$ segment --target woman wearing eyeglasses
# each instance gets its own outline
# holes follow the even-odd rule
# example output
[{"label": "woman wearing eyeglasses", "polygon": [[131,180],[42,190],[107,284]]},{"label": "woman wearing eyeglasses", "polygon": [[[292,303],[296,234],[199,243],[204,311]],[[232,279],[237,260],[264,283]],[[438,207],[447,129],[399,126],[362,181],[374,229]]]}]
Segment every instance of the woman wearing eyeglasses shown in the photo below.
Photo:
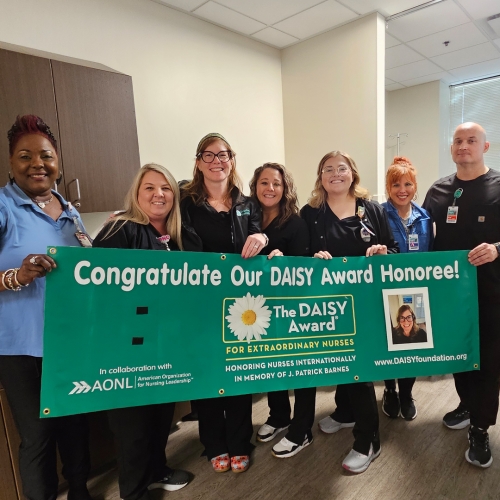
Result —
[{"label": "woman wearing eyeglasses", "polygon": [[393,332],[393,344],[403,344],[423,342],[427,342],[427,333],[417,325],[415,315],[411,307],[405,304],[398,309],[397,318],[397,325]]},{"label": "woman wearing eyeglasses", "polygon": [[[416,197],[417,185],[416,170],[408,158],[396,156],[386,172],[386,192],[389,200],[382,204],[387,213],[392,230],[400,249],[401,253],[427,252],[432,248],[433,238],[433,230],[432,221],[427,211],[414,202]],[[399,394],[396,388],[396,379],[385,380],[385,389],[382,404],[382,410],[389,418],[396,418],[400,416],[408,422],[416,418],[417,412],[412,395],[412,390],[416,377],[398,379]],[[406,340],[414,337],[398,336],[399,341],[394,340],[394,343],[421,342],[423,340]],[[397,329],[401,327],[398,313],[398,322]]]},{"label": "woman wearing eyeglasses", "polygon": [[[211,133],[202,138],[197,147],[192,181],[183,185],[181,207],[183,243],[185,250],[224,253],[238,253],[244,258],[254,257],[267,245],[268,239],[261,231],[261,210],[256,200],[242,195],[241,190],[241,182],[236,172],[235,154],[228,142],[221,134]],[[224,472],[230,469],[234,472],[244,472],[249,468],[251,447],[250,441],[253,431],[251,416],[252,410],[252,395],[243,395],[209,399],[198,400],[196,406],[198,411],[200,439],[215,472]]]},{"label": "woman wearing eyeglasses", "polygon": [[[309,203],[301,209],[301,215],[308,225],[311,238],[311,251],[316,258],[329,259],[333,257],[385,255],[398,252],[398,248],[391,231],[386,213],[380,205],[369,201],[367,190],[359,186],[360,177],[354,160],[348,155],[339,151],[332,151],[324,156],[319,163],[316,182]],[[380,453],[379,424],[377,404],[373,382],[338,385],[335,396],[336,410],[318,423],[323,432],[331,434],[343,428],[352,427],[355,440],[352,449],[343,462],[343,467],[352,472],[363,473]]]}]

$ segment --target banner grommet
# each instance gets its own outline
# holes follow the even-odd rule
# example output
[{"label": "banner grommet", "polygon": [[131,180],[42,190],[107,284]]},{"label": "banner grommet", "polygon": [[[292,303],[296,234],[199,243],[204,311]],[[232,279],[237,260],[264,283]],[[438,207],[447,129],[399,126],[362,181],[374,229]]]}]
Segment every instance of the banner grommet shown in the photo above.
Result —
[{"label": "banner grommet", "polygon": [[349,260],[345,257],[343,257],[342,260],[343,263],[345,263]]},{"label": "banner grommet", "polygon": [[57,249],[53,247],[49,249],[49,253],[53,255],[56,254],[57,250]]},{"label": "banner grommet", "polygon": [[218,391],[220,395],[223,395],[225,393],[224,389],[219,389],[219,391]]},{"label": "banner grommet", "polygon": [[357,376],[354,376],[354,380],[357,381],[359,380],[359,376],[355,375]]},{"label": "banner grommet", "polygon": [[476,362],[476,364],[474,364],[474,368],[477,369],[479,368],[479,366]]},{"label": "banner grommet", "polygon": [[226,260],[226,258],[227,258],[225,254],[222,254],[221,256],[221,260]]},{"label": "banner grommet", "polygon": [[45,415],[49,415],[50,414],[50,410],[49,408],[45,408],[43,411],[44,416]]}]

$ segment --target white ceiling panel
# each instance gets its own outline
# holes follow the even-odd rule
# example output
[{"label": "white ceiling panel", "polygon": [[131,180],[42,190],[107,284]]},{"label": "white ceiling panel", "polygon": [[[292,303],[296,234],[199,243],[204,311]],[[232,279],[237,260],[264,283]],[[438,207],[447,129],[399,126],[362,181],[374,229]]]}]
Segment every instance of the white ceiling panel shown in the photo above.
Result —
[{"label": "white ceiling panel", "polygon": [[388,78],[385,78],[385,85],[390,85],[388,84],[396,83],[394,81]]},{"label": "white ceiling panel", "polygon": [[497,36],[500,36],[500,17],[497,17],[489,21],[487,21],[489,25],[494,31]]},{"label": "white ceiling panel", "polygon": [[467,11],[474,19],[480,19],[488,17],[500,13],[500,2],[497,0],[457,0]]},{"label": "white ceiling panel", "polygon": [[471,64],[494,59],[500,57],[500,52],[491,42],[487,42],[473,47],[470,47],[431,58],[431,60],[446,70],[450,70],[456,68],[471,65]]},{"label": "white ceiling panel", "polygon": [[268,24],[273,24],[289,17],[320,3],[325,0],[254,0],[250,1],[246,0],[217,0],[217,2],[259,21]]},{"label": "white ceiling panel", "polygon": [[405,45],[401,44],[391,48],[386,49],[385,53],[386,57],[386,69],[390,69],[399,66],[422,60],[425,58]]},{"label": "white ceiling panel", "polygon": [[389,22],[388,32],[405,42],[419,38],[469,22],[470,20],[457,4],[450,0],[434,5],[421,10]]},{"label": "white ceiling panel", "polygon": [[258,39],[274,46],[280,48],[284,47],[298,41],[298,39],[287,34],[277,30],[271,27],[268,27],[263,30],[253,34],[252,37]]},{"label": "white ceiling panel", "polygon": [[386,71],[386,77],[398,82],[432,74],[437,73],[442,71],[442,69],[427,59],[387,70]]},{"label": "white ceiling panel", "polygon": [[405,86],[399,83],[393,83],[395,84],[390,84],[385,86],[385,89],[389,91],[398,90],[404,88],[405,88]]},{"label": "white ceiling panel", "polygon": [[386,43],[386,49],[400,44],[402,43],[396,39],[388,34],[386,33],[385,39]]},{"label": "white ceiling panel", "polygon": [[214,23],[242,33],[249,35],[265,28],[265,25],[248,17],[234,11],[223,6],[210,1],[193,12],[195,14]]},{"label": "white ceiling panel", "polygon": [[[408,42],[408,45],[427,57],[431,57],[449,53],[458,50],[487,42],[487,39],[479,29],[471,22],[431,35],[415,40]],[[448,47],[443,43],[449,41]]]},{"label": "white ceiling panel", "polygon": [[445,72],[437,73],[416,78],[402,81],[401,83],[408,87],[410,86],[417,85],[434,81],[441,80],[448,84],[450,84],[456,80],[456,77],[455,77],[449,73]]},{"label": "white ceiling panel", "polygon": [[500,38],[495,40],[494,41],[495,45],[500,49]]},{"label": "white ceiling panel", "polygon": [[328,0],[320,4],[292,17],[274,25],[276,28],[300,39],[309,37],[334,27],[335,26],[358,17],[354,12],[333,0]]},{"label": "white ceiling panel", "polygon": [[365,14],[376,10],[386,17],[414,7],[425,2],[425,0],[343,0],[342,3],[352,9],[362,14]]},{"label": "white ceiling panel", "polygon": [[489,76],[500,75],[500,58],[497,59],[480,63],[451,70],[450,73],[459,78],[463,81],[471,80]]},{"label": "white ceiling panel", "polygon": [[172,6],[186,11],[191,11],[195,9],[207,1],[205,0],[154,0],[155,2],[163,4],[168,6]]}]

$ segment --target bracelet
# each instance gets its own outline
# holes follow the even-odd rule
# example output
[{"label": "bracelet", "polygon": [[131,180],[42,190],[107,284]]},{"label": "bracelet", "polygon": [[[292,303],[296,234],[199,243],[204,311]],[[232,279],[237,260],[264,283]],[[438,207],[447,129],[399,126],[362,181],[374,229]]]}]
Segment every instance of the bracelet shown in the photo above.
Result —
[{"label": "bracelet", "polygon": [[6,290],[10,290],[16,292],[20,291],[22,287],[28,286],[29,284],[25,285],[21,285],[17,279],[17,273],[20,268],[12,268],[3,272],[1,282],[3,286]]},{"label": "bracelet", "polygon": [[17,275],[20,268],[16,268],[13,276],[14,280],[17,285],[17,287],[28,287],[30,283],[24,284],[20,283],[18,280]]},{"label": "bracelet", "polygon": [[265,238],[265,242],[264,247],[268,246],[269,242],[269,238],[268,237],[265,233],[261,233],[264,237]]}]

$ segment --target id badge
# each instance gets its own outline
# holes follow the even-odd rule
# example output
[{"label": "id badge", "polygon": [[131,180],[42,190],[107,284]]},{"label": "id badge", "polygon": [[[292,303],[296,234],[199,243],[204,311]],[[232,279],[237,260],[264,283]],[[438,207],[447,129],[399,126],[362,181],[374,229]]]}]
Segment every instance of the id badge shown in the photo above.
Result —
[{"label": "id badge", "polygon": [[371,235],[368,229],[364,227],[361,227],[360,234],[361,237],[364,242],[369,242],[371,239]]},{"label": "id badge", "polygon": [[409,234],[408,238],[409,248],[410,251],[418,251],[419,249],[419,247],[418,234]]},{"label": "id badge", "polygon": [[82,247],[84,247],[88,248],[92,247],[92,243],[93,241],[89,235],[81,231],[78,231],[74,233],[76,237],[80,243]]},{"label": "id badge", "polygon": [[447,210],[446,224],[447,223],[455,223],[457,222],[458,212],[458,206],[449,206]]}]

